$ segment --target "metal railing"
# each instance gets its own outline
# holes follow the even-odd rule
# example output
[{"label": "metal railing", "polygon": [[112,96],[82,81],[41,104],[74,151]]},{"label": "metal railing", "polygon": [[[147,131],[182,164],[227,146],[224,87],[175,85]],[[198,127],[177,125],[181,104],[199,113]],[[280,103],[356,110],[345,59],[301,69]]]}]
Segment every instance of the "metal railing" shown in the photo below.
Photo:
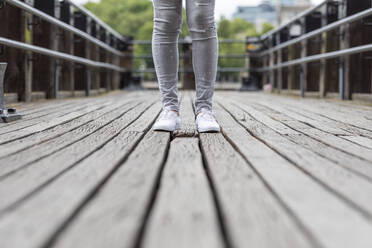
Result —
[{"label": "metal railing", "polygon": [[[368,86],[365,82],[371,82],[371,76],[367,69],[371,70],[370,59],[354,59],[352,64],[349,60],[358,54],[364,54],[372,51],[372,40],[367,37],[372,37],[372,22],[365,19],[372,17],[372,2],[363,0],[358,1],[346,0],[327,0],[305,12],[278,28],[258,38],[259,49],[249,52],[250,60],[256,64],[249,69],[252,76],[262,79],[263,84],[271,84],[272,89],[281,93],[284,79],[287,85],[284,90],[292,90],[293,84],[300,80],[299,90],[304,97],[312,80],[311,91],[316,90],[322,98],[332,91],[327,88],[337,88],[340,99],[351,99],[353,93],[372,94],[372,85]],[[358,90],[353,91],[353,82],[349,79],[356,73],[356,63],[363,68],[367,68],[359,77],[370,77],[361,79],[362,83]],[[338,73],[331,72],[337,67],[328,63],[332,60],[337,59]],[[300,34],[292,35],[291,31],[297,25],[297,30],[301,30]],[[357,32],[361,34],[356,39],[351,32]],[[336,86],[329,85],[336,80],[338,81]],[[315,62],[321,63],[317,65],[311,64]]]},{"label": "metal railing", "polygon": [[[2,62],[9,62],[10,71],[15,66],[17,70],[26,71],[24,82],[18,83],[27,85],[17,92],[21,100],[31,101],[34,88],[53,88],[53,93],[47,97],[59,97],[59,89],[61,77],[61,67],[69,67],[69,73],[80,76],[81,72],[75,73],[75,68],[81,68],[84,72],[83,80],[85,85],[85,94],[90,96],[91,90],[98,90],[105,80],[105,89],[117,88],[120,83],[120,74],[131,72],[131,64],[128,57],[131,51],[130,37],[122,36],[100,20],[86,9],[68,0],[54,0],[46,1],[36,0],[23,2],[19,0],[2,0],[5,5],[1,10],[2,14],[17,9],[25,13],[11,18],[20,18],[22,22],[26,23],[25,29],[20,31],[25,33],[17,38],[11,38],[12,34],[0,32],[0,44],[5,50],[11,48],[23,53],[26,62],[16,65],[13,59],[3,55]],[[38,86],[38,81],[32,73],[38,65],[34,63],[36,54],[53,59],[51,77],[52,85]],[[44,31],[49,41],[39,41],[33,34],[33,29],[44,22],[55,30],[50,31]],[[59,47],[67,44],[62,44],[62,34],[69,38],[67,45],[71,47],[70,51],[60,51]],[[91,89],[93,77],[99,88]],[[85,46],[76,49],[76,44],[85,44]],[[72,84],[71,92],[76,91]],[[6,21],[0,25],[7,25]],[[69,85],[74,82],[65,82]],[[7,79],[4,84],[7,85]]]}]

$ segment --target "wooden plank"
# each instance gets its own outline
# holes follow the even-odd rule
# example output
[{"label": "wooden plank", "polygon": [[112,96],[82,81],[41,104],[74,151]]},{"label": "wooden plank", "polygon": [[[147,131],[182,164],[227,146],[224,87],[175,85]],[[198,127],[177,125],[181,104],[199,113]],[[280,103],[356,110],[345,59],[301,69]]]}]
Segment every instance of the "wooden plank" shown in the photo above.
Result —
[{"label": "wooden plank", "polygon": [[[6,247],[29,248],[45,246],[51,246],[58,239],[58,235],[70,222],[70,218],[85,213],[83,206],[96,203],[94,195],[98,194],[98,200],[104,194],[105,190],[114,180],[108,180],[112,174],[124,176],[120,172],[114,173],[126,159],[153,123],[160,110],[160,104],[155,104],[144,113],[138,110],[128,120],[128,116],[117,120],[116,124],[110,126],[105,133],[110,138],[106,144],[101,145],[101,148],[62,175],[23,204],[7,212],[0,221],[0,245]],[[146,141],[152,140],[154,142],[147,142],[145,146],[141,146],[140,153],[136,153],[127,161],[136,161],[135,166],[123,166],[125,172],[130,171],[129,175],[125,174],[125,180],[116,181],[116,191],[110,191],[110,201],[103,202],[109,208],[94,208],[94,211],[102,211],[104,218],[99,218],[99,222],[89,220],[88,228],[79,231],[79,237],[85,237],[86,241],[90,241],[93,247],[104,247],[94,241],[108,233],[106,228],[114,227],[116,222],[110,220],[119,220],[120,216],[132,218],[136,216],[122,214],[125,209],[118,209],[119,206],[111,203],[129,204],[125,206],[132,207],[136,211],[140,208],[145,208],[142,204],[135,205],[136,201],[118,201],[122,196],[124,200],[129,196],[124,193],[132,188],[127,186],[131,185],[133,189],[132,196],[137,196],[138,190],[152,191],[154,185],[150,182],[151,177],[156,178],[158,173],[155,164],[163,161],[163,156],[169,140],[169,133],[160,133],[160,134],[148,136]],[[117,229],[113,238],[102,241],[112,244],[120,238],[130,238],[123,234],[123,229]],[[94,228],[102,228],[101,224],[108,220],[110,224],[104,227],[105,231],[86,236],[81,231],[88,232]],[[54,164],[64,165],[67,157],[65,152],[53,161],[49,160],[50,166]],[[135,121],[130,126],[133,131],[129,131],[124,128],[132,121]],[[152,174],[146,177],[147,169],[154,170]],[[148,120],[150,115],[152,117],[151,121],[144,125],[144,120]],[[150,200],[147,195],[142,195],[146,201]],[[123,243],[119,242],[115,246],[122,247]],[[108,183],[101,191],[99,187]],[[72,243],[71,247],[76,247],[77,243]],[[69,247],[66,243],[61,247]],[[87,204],[92,198],[93,202]],[[147,130],[141,129],[145,126]],[[101,143],[98,138],[96,142]],[[84,211],[78,214],[80,210]],[[61,232],[66,234],[69,232]],[[115,247],[110,245],[107,247]]]},{"label": "wooden plank", "polygon": [[[319,106],[319,102],[313,101],[311,102],[305,102],[307,103],[302,102],[296,103],[297,107],[301,107],[301,108],[311,112],[316,113],[325,117],[335,120],[339,122],[344,123],[371,131],[372,131],[372,121],[369,120],[361,117],[360,115],[357,115],[351,111],[349,111],[346,113],[343,111],[338,111],[332,107],[333,106],[329,104],[325,107],[326,106]],[[350,118],[353,117],[355,118]]]},{"label": "wooden plank", "polygon": [[[18,110],[16,111],[22,115],[22,119],[20,120],[8,123],[2,123],[0,126],[0,133],[3,133],[3,128],[6,127],[8,131],[4,131],[5,132],[12,130],[18,130],[35,124],[44,120],[49,119],[48,116],[50,114],[55,113],[64,109],[69,109],[73,107],[77,103],[73,103],[69,102],[62,105],[58,105],[54,108],[45,110],[38,111],[34,113],[32,113],[28,114]],[[82,102],[77,106],[80,106],[84,103]],[[8,128],[9,126],[13,126],[12,128]]]},{"label": "wooden plank", "polygon": [[357,144],[362,146],[366,148],[372,149],[372,139],[364,137],[358,136],[339,136],[341,137]]},{"label": "wooden plank", "polygon": [[275,105],[269,103],[265,101],[258,101],[257,103],[265,106],[275,110],[288,116],[310,126],[325,132],[329,134],[337,135],[337,137],[348,140],[365,148],[372,148],[372,133],[365,130],[363,130],[347,125],[340,125],[340,123],[324,118],[323,119],[319,116],[310,113],[304,114],[300,113],[296,113],[296,108],[289,110],[277,104]]},{"label": "wooden plank", "polygon": [[[106,105],[100,106],[96,106],[95,110],[91,112],[86,112],[86,114],[78,118],[66,123],[45,131],[33,134],[33,135],[20,139],[14,141],[0,146],[0,158],[14,154],[25,150],[30,147],[42,144],[42,143],[59,137],[60,140],[68,141],[72,143],[86,133],[84,130],[87,130],[85,124],[90,122],[99,120],[102,121],[101,117],[104,115],[109,115],[114,116],[115,113],[111,113],[115,110],[118,111],[126,111],[132,107],[131,102],[134,101],[130,99],[129,101],[125,101],[113,103]],[[57,145],[53,143],[53,146],[48,146],[58,150],[57,146],[61,146],[63,142],[60,141]],[[70,132],[74,132],[72,131],[76,130],[75,132],[62,137],[61,136]],[[44,150],[50,152],[49,147]],[[130,106],[127,106],[128,103]],[[92,132],[94,129],[91,129]],[[77,129],[81,127],[81,129]]]},{"label": "wooden plank", "polygon": [[294,142],[326,158],[331,161],[333,161],[346,168],[364,177],[368,177],[372,182],[372,173],[371,150],[360,146],[334,135],[326,133],[307,125],[292,119],[281,113],[253,104],[245,105],[241,107],[250,115],[257,120]]},{"label": "wooden plank", "polygon": [[[82,106],[76,108],[63,111],[53,114],[49,115],[50,119],[45,120],[40,123],[36,123],[35,125],[27,126],[24,128],[15,130],[1,134],[0,135],[0,144],[3,144],[19,139],[32,135],[32,134],[44,131],[78,118],[85,114],[84,110],[85,108],[89,112],[96,108],[95,104],[101,104],[98,102],[94,104],[93,103],[89,104],[88,103]],[[100,103],[103,105],[106,103],[102,102]]]},{"label": "wooden plank", "polygon": [[[291,111],[295,112],[300,115],[306,116],[313,119],[320,121],[327,125],[336,125],[345,130],[354,134],[363,135],[363,136],[372,137],[372,131],[364,128],[369,126],[367,122],[367,124],[362,121],[356,121],[361,118],[350,118],[350,113],[344,114],[344,116],[340,117],[338,115],[339,110],[329,110],[331,104],[326,104],[323,106],[317,108],[313,106],[320,102],[324,102],[319,100],[315,101],[308,99],[303,99],[294,101],[293,99],[287,99],[283,97],[277,96],[272,96],[272,98],[266,97],[268,96],[254,94],[254,97],[275,105],[279,105],[284,107]],[[361,122],[361,126],[358,126]]]},{"label": "wooden plank", "polygon": [[[293,164],[244,129],[238,124],[234,124],[234,120],[238,121],[241,125],[245,126],[246,115],[241,111],[233,106],[224,102],[223,106],[228,108],[232,113],[235,119],[225,116],[221,117],[220,113],[216,114],[218,120],[222,126],[227,125],[232,125],[230,129],[223,129],[226,134],[235,147],[239,147],[239,150],[261,176],[264,181],[283,203],[287,208],[297,219],[301,227],[306,230],[315,243],[314,247],[346,247],[370,247],[372,244],[372,239],[370,235],[372,227],[369,221],[364,218],[359,212],[349,206],[341,199],[326,189]],[[256,125],[251,127],[247,128],[250,132],[257,132],[262,128]]]},{"label": "wooden plank", "polygon": [[216,209],[213,203],[213,198],[203,166],[201,153],[198,146],[198,139],[194,138],[179,138],[172,141],[167,161],[163,172],[159,191],[146,228],[143,244],[144,247],[224,247],[224,243],[221,236]]},{"label": "wooden plank", "polygon": [[[330,119],[312,112],[300,110],[297,106],[297,104],[295,108],[293,102],[289,103],[283,103],[282,101],[278,102],[277,98],[273,101],[269,101],[269,99],[259,99],[255,98],[255,101],[258,103],[276,110],[313,127],[323,131],[329,133],[336,135],[340,138],[345,139],[351,141],[356,144],[365,148],[371,148],[367,145],[372,141],[372,132],[353,126]],[[239,98],[244,101],[248,98]]]},{"label": "wooden plank", "polygon": [[[64,170],[90,155],[111,139],[111,136],[106,134],[115,135],[132,122],[149,106],[148,102],[139,105],[133,108],[134,104],[130,106],[122,111],[113,111],[115,115],[107,115],[96,121],[90,123],[60,139],[56,139],[39,146],[27,150],[18,154],[2,159],[2,165],[1,176],[6,177],[0,183],[5,186],[1,189],[1,193],[7,200],[0,203],[0,209],[4,209],[23,197]],[[21,186],[26,184],[31,177],[32,179],[28,187]],[[63,167],[60,163],[61,157],[66,157],[63,161]],[[78,139],[71,138],[78,135]],[[54,147],[51,149],[46,149],[49,147]],[[48,167],[47,171],[44,167]]]},{"label": "wooden plank", "polygon": [[[287,211],[260,179],[259,176],[223,136],[222,134],[200,134],[201,148],[205,158],[207,168],[215,189],[231,242],[230,247],[281,247],[285,248],[290,247],[311,247],[312,242],[308,239],[307,235],[296,222],[292,215]],[[226,136],[226,131],[234,132],[234,122],[230,123],[230,118],[223,122],[222,127]],[[219,113],[222,119],[226,114],[218,106],[214,108]],[[270,232],[270,236],[266,235]]]},{"label": "wooden plank", "polygon": [[[133,247],[137,242],[137,238],[141,232],[143,221],[146,217],[148,209],[151,203],[155,189],[159,179],[159,175],[166,155],[170,140],[170,134],[166,132],[157,132],[149,131],[143,139],[125,162],[101,190],[100,192],[61,235],[57,240],[55,247],[74,247],[78,246],[101,247]],[[96,222],[97,218],[101,221]]]},{"label": "wooden plank", "polygon": [[182,91],[182,96],[180,102],[180,111],[181,125],[181,129],[174,132],[173,133],[173,137],[193,137],[197,135],[195,123],[195,116],[193,108],[193,101],[191,95],[192,93],[188,91]]},{"label": "wooden plank", "polygon": [[[348,159],[354,162],[352,166],[347,163],[343,166],[348,166],[348,170],[331,161],[327,158],[332,155],[332,152],[324,154],[324,152],[317,148],[320,144],[314,144],[313,140],[309,139],[286,126],[265,116],[259,112],[254,110],[245,105],[240,107],[248,115],[243,123],[246,128],[283,156],[303,170],[307,173],[321,182],[331,190],[347,199],[354,206],[358,206],[357,209],[368,216],[372,216],[372,212],[370,207],[372,200],[368,195],[372,195],[372,184],[360,176],[364,172],[366,176],[371,177],[371,173],[370,164],[361,164],[359,160]],[[290,137],[300,144],[304,144],[312,149],[318,149],[317,152],[322,153],[323,157],[312,151],[305,148],[287,138]],[[360,172],[358,175],[349,171],[352,170]],[[336,153],[335,156],[342,156]],[[304,140],[308,141],[305,144]],[[326,147],[321,148],[326,149]]]},{"label": "wooden plank", "polygon": [[[70,112],[82,110],[87,107],[90,107],[90,105],[87,101],[85,104],[83,103],[75,105],[72,105],[51,110],[39,117],[26,120],[21,120],[17,122],[16,122],[12,125],[8,125],[0,129],[0,142],[1,144],[3,140],[6,140],[6,134],[12,135],[14,134],[10,134],[10,133],[22,130],[23,129],[38,125],[38,124],[43,123],[54,118],[57,118],[65,115],[69,113]],[[98,102],[95,104],[99,104]]]}]

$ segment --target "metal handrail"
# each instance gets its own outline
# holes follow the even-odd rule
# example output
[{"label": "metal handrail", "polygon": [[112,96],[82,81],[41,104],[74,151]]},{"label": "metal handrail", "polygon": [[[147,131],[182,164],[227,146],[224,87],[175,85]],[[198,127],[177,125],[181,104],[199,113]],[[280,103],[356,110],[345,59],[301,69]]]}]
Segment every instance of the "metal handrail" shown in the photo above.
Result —
[{"label": "metal handrail", "polygon": [[262,41],[263,40],[269,37],[275,33],[279,31],[292,23],[293,23],[304,17],[312,12],[317,9],[322,7],[324,5],[330,1],[331,0],[325,0],[317,5],[301,13],[292,19],[281,25],[277,28],[261,36]]},{"label": "metal handrail", "polygon": [[57,19],[22,2],[18,0],[4,0],[7,2],[12,5],[30,13],[43,19],[65,30],[73,33],[87,40],[116,55],[120,56],[124,56],[122,52],[111,47],[103,42],[76,28],[61,21]]},{"label": "metal handrail", "polygon": [[[129,42],[130,44],[139,45],[151,45],[152,43],[152,41],[150,40],[133,40]],[[245,40],[229,39],[223,39],[218,41],[220,42],[218,43],[227,43],[225,44],[234,43],[246,43],[246,41]],[[183,39],[178,41],[178,44],[189,44],[193,41],[190,39],[191,40],[185,39]]]},{"label": "metal handrail", "polygon": [[9,39],[1,37],[0,38],[0,44],[2,44],[11,47],[40,54],[45,55],[59,59],[61,59],[93,67],[97,67],[109,69],[121,72],[126,72],[126,70],[120,67],[111,64],[100,62],[95,61],[72,55],[41,47]]},{"label": "metal handrail", "polygon": [[258,54],[257,56],[263,56],[268,54],[279,50],[295,44],[314,37],[323,33],[334,29],[346,24],[348,24],[368,16],[372,15],[372,8],[363,11],[333,23],[318,29],[294,39],[283,43],[277,46],[265,51]]},{"label": "metal handrail", "polygon": [[369,45],[365,45],[351,48],[322,54],[314,55],[282,63],[274,66],[261,68],[262,69],[253,69],[250,71],[259,72],[264,72],[278,69],[286,67],[298,65],[302,64],[321,60],[325,60],[340,57],[365,52],[372,51],[372,44],[367,44]]}]

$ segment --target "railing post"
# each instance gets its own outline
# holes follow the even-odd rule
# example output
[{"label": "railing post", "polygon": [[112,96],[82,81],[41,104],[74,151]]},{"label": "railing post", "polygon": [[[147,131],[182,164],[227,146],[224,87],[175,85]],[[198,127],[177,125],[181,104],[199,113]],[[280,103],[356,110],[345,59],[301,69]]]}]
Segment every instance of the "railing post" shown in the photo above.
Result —
[{"label": "railing post", "polygon": [[[60,90],[67,91],[67,96],[74,96],[75,86],[75,71],[74,67],[75,67],[73,62],[65,61],[61,61],[61,77]],[[61,4],[61,20],[67,24],[74,26],[74,16],[73,7],[68,0],[64,0]],[[62,51],[69,54],[74,55],[74,34],[70,32],[63,30],[62,33],[62,41],[60,45]]]},{"label": "railing post", "polygon": [[[7,93],[7,101],[15,102],[21,100],[26,100],[26,91],[25,86],[33,80],[26,80],[27,72],[27,53],[18,49],[10,47],[2,46],[0,53],[0,61],[8,63],[5,81],[6,82],[5,89]],[[25,42],[29,36],[27,34],[27,24],[26,12],[10,4],[7,4],[0,9],[0,36],[19,41]],[[31,87],[30,83],[29,87]]]},{"label": "railing post", "polygon": [[7,66],[7,63],[0,63],[0,111],[6,110],[5,98],[4,93],[4,79]]},{"label": "railing post", "polygon": [[340,98],[341,100],[345,100],[345,58],[340,58],[339,65],[339,92]]},{"label": "railing post", "polygon": [[185,39],[183,45],[182,43],[183,63],[182,69],[183,67],[182,80],[182,85],[183,89],[187,89],[191,90],[195,89],[195,77],[193,72],[192,61],[192,43],[190,39]]},{"label": "railing post", "polygon": [[[113,86],[115,90],[120,88],[120,76],[119,72],[115,71],[112,71],[112,80]],[[118,43],[117,39],[112,35],[110,37],[110,46],[116,49],[117,49],[118,45],[117,43]],[[118,55],[114,54],[112,54],[112,59],[111,63],[117,66],[120,66],[119,57]]]},{"label": "railing post", "polygon": [[91,68],[86,68],[86,81],[85,94],[86,96],[90,96],[91,94],[92,77],[92,75]]},{"label": "railing post", "polygon": [[[273,93],[274,89],[274,82],[275,78],[274,76],[275,70],[270,69],[269,74],[269,81],[271,86],[271,90]],[[274,52],[270,52],[269,56],[269,67],[273,67],[274,65],[275,55],[274,57]],[[269,38],[269,49],[273,48],[273,38],[271,35]]]},{"label": "railing post", "polygon": [[[301,66],[300,83],[301,97],[305,97],[306,95],[307,88],[308,82],[308,64],[306,63],[302,63]],[[308,42],[307,40],[303,40],[301,43],[301,58],[306,58],[307,56],[307,46]],[[302,34],[304,34],[306,33],[305,24],[305,20],[302,20]]]},{"label": "railing post", "polygon": [[[320,66],[319,85],[319,94],[321,98],[325,97],[327,93],[327,89],[326,74],[328,73],[326,60],[321,60],[320,62]],[[327,52],[328,43],[327,32],[323,32],[321,36],[321,54],[323,54]],[[326,4],[326,8],[324,12],[322,13],[321,26],[323,27],[327,25],[328,23],[328,14],[327,16],[328,8],[328,4]]]},{"label": "railing post", "polygon": [[[24,68],[25,66],[25,78],[24,101],[27,102],[31,102],[32,98],[32,94],[33,72],[33,58],[32,60],[33,55],[32,52],[27,51],[25,57]],[[32,15],[25,11],[23,11],[25,16],[25,43],[30,44],[34,43],[33,42],[33,28],[34,18]],[[26,1],[25,3],[29,5],[33,6],[33,2]]]},{"label": "railing post", "polygon": [[[278,93],[280,93],[282,89],[283,79],[282,74],[283,70],[282,68],[278,68],[277,73],[277,77],[278,83],[277,88],[278,86]],[[280,48],[277,52],[277,64],[280,65],[283,61],[283,53],[282,55],[283,50],[281,49]],[[276,44],[277,46],[280,45],[281,41],[281,34],[279,31],[276,35]]]},{"label": "railing post", "polygon": [[60,67],[59,62],[57,59],[54,64],[54,98],[57,99],[59,95],[60,81]]},{"label": "railing post", "polygon": [[[288,87],[287,85],[288,91],[294,90],[293,89],[295,82],[295,66],[290,66],[288,69]],[[288,61],[294,60],[295,58],[295,47],[293,45],[288,48]]]},{"label": "railing post", "polygon": [[[100,78],[99,74],[99,70],[95,68],[90,68],[91,70],[91,94],[93,94],[92,90],[93,92],[94,90],[94,94],[99,94],[100,92],[100,82],[99,78]],[[99,49],[97,45],[91,42],[88,43],[90,43],[89,47],[90,51],[89,53],[90,55],[90,59],[94,61],[99,61]],[[89,33],[92,37],[97,38],[98,36],[98,25],[94,19],[93,18],[89,18]]]},{"label": "railing post", "polygon": [[133,70],[133,44],[130,43],[133,41],[133,37],[125,37],[126,41],[120,41],[119,44],[119,49],[123,54],[123,55],[120,59],[120,67],[126,69],[126,72],[122,73],[121,76],[121,89],[123,89],[129,86],[131,82],[132,78]]},{"label": "railing post", "polygon": [[[36,85],[34,87],[37,91],[41,91],[41,98],[45,93],[47,98],[53,98],[55,95],[54,82],[55,74],[55,65],[56,59],[43,55],[38,57],[37,66],[34,67],[34,81]],[[58,46],[59,41],[58,37],[59,33],[59,28],[52,24],[47,21],[41,19],[40,22],[35,25],[34,32],[34,43],[38,46],[45,47],[52,50],[58,51]],[[52,0],[48,1],[42,0],[35,0],[34,3],[35,7],[41,11],[55,18],[59,19],[60,15],[59,0]]]},{"label": "railing post", "polygon": [[106,74],[106,81],[105,79],[106,83],[106,90],[107,92],[111,91],[111,77],[110,72],[111,71],[107,70],[105,76]]},{"label": "railing post", "polygon": [[[344,100],[346,99],[350,99],[351,97],[351,87],[349,79],[350,60],[350,56],[348,54],[347,56],[341,57],[339,60],[339,91],[340,99]],[[340,50],[346,49],[350,47],[349,28],[350,24],[347,24],[340,27]],[[342,2],[343,3],[339,5],[340,10],[339,11],[340,19],[347,17],[347,0],[343,0]]]}]

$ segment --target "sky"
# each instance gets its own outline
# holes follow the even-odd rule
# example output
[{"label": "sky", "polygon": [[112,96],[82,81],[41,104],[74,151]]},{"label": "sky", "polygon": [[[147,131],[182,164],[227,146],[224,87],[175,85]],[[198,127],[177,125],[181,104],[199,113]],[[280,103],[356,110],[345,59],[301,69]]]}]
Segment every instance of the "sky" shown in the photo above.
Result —
[{"label": "sky", "polygon": [[[216,0],[216,7],[215,14],[217,19],[219,19],[222,15],[226,17],[230,17],[235,11],[237,7],[238,6],[243,5],[255,5],[262,1],[260,0]],[[77,3],[82,4],[86,3],[88,0],[73,0],[73,2]],[[316,4],[321,2],[324,0],[313,0],[313,3]],[[89,0],[91,1],[97,2],[100,0]]]}]

